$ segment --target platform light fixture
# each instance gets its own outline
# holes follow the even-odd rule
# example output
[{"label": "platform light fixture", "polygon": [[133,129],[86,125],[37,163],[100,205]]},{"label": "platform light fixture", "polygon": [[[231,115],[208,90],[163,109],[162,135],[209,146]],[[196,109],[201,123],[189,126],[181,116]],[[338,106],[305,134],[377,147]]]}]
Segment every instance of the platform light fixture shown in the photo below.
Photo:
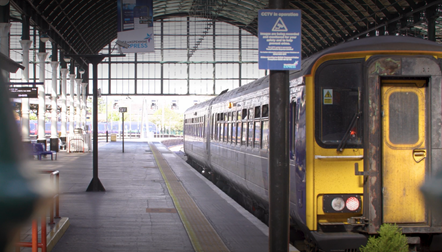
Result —
[{"label": "platform light fixture", "polygon": [[116,44],[121,47],[126,48],[126,49],[130,47],[130,45],[123,41],[119,40],[118,41],[117,39]]},{"label": "platform light fixture", "polygon": [[80,74],[84,74],[85,72],[85,70],[81,68],[80,67],[79,72]]},{"label": "platform light fixture", "polygon": [[65,62],[69,63],[71,59],[70,57],[64,56],[63,59]]},{"label": "platform light fixture", "polygon": [[49,41],[49,37],[46,33],[42,33],[40,36],[40,40],[45,43]]}]

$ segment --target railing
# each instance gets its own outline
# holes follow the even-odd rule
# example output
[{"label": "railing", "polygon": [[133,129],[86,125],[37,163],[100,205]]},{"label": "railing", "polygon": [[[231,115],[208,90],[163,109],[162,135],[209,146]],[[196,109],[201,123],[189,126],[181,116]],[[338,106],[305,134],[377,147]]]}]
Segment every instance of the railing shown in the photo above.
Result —
[{"label": "railing", "polygon": [[[81,138],[74,138],[69,140],[68,152],[84,152],[84,140]],[[79,151],[80,143],[82,147]],[[73,143],[73,147],[72,145]]]},{"label": "railing", "polygon": [[[16,252],[20,252],[20,247],[31,247],[33,252],[38,252],[38,248],[41,248],[41,252],[47,252],[47,243],[46,220],[46,212],[41,217],[41,233],[40,231],[41,236],[40,243],[38,241],[38,222],[37,218],[32,221],[31,237],[31,242],[16,242]],[[59,211],[59,170],[44,170],[40,173],[46,174],[50,174],[50,183],[55,187],[55,193],[51,200],[50,207],[49,215],[50,220],[49,220],[48,224],[53,225],[55,224],[54,218],[60,218]]]}]

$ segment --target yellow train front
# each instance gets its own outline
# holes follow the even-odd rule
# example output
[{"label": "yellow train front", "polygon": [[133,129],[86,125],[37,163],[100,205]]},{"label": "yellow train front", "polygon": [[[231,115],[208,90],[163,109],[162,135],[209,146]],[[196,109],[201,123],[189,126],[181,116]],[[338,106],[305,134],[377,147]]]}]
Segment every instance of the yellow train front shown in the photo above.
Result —
[{"label": "yellow train front", "polygon": [[383,223],[396,223],[409,238],[409,243],[428,247],[432,235],[442,233],[442,210],[432,213],[426,205],[419,187],[442,166],[442,135],[441,66],[442,46],[425,40],[407,37],[385,36],[363,39],[333,47],[307,59],[301,72],[291,73],[291,132],[290,136],[291,166],[291,212],[293,224],[301,228],[305,224],[310,232],[306,237],[308,245],[326,251],[338,251],[348,249],[356,249],[365,242],[364,236],[375,234]]}]

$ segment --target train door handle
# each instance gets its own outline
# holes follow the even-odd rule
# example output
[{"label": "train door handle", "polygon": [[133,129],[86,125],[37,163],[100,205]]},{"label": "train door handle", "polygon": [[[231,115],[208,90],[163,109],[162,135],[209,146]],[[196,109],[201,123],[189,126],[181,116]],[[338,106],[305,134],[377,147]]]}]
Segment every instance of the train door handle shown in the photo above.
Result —
[{"label": "train door handle", "polygon": [[424,149],[414,149],[413,152],[413,159],[414,159],[416,163],[419,163],[420,162],[426,158],[426,150]]}]

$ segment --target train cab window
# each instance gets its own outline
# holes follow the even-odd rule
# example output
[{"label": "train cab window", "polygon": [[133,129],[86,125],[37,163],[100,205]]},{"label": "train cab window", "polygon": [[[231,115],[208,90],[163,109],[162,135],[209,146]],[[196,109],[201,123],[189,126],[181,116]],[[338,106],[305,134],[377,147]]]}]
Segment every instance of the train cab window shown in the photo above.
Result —
[{"label": "train cab window", "polygon": [[268,104],[266,104],[262,106],[262,117],[265,118],[269,116]]},{"label": "train cab window", "polygon": [[[344,145],[348,148],[361,148],[363,132],[362,106],[363,74],[362,59],[349,59],[345,60],[336,60],[323,63],[316,72],[315,76],[316,88],[315,87],[316,107],[315,116],[318,123],[315,131],[316,139],[319,145],[325,148],[340,148]],[[341,143],[344,136],[347,140]]]},{"label": "train cab window", "polygon": [[269,121],[267,120],[261,122],[262,125],[261,129],[262,135],[261,137],[262,141],[262,149],[267,150],[268,150],[269,144]]}]

